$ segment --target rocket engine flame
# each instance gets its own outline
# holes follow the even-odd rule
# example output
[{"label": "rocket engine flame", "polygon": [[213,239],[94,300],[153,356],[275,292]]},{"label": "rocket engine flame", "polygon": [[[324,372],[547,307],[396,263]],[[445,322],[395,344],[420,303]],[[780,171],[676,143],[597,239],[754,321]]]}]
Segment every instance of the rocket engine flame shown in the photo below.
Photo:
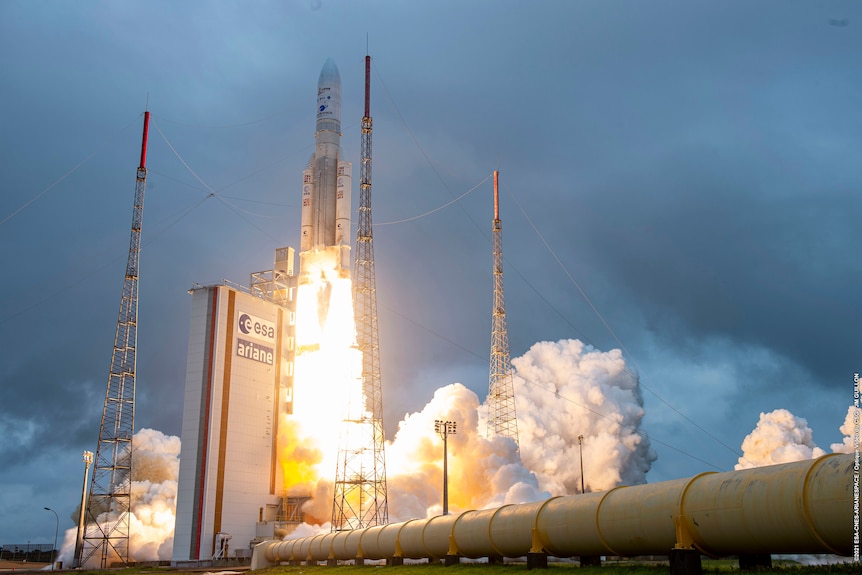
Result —
[{"label": "rocket engine flame", "polygon": [[[522,357],[512,361],[519,373],[515,379],[521,432],[521,452],[510,438],[484,436],[486,408],[476,394],[458,382],[438,389],[423,410],[405,415],[393,439],[387,442],[387,480],[390,520],[398,521],[441,514],[442,440],[433,432],[435,419],[458,421],[458,433],[449,437],[450,507],[454,512],[544,499],[552,495],[579,492],[580,476],[578,461],[578,435],[585,435],[583,450],[588,486],[593,490],[607,489],[622,483],[641,483],[656,455],[637,430],[644,413],[636,376],[627,373],[620,351],[600,352],[576,340],[537,343]],[[361,401],[361,379],[346,378],[337,390],[326,394],[319,408],[303,409],[293,416],[302,430],[321,425],[324,417],[328,416],[327,432],[320,435],[305,432],[326,455],[337,452],[337,418],[331,408],[332,396]],[[316,494],[304,509],[323,524],[331,505],[333,463],[310,464],[317,474]],[[303,387],[318,388],[327,380],[298,361],[296,375],[297,396]],[[334,313],[342,313],[353,322],[349,306],[340,307],[347,299],[339,300],[335,282],[328,321],[335,321]],[[357,352],[343,332],[337,346],[341,363],[348,364]],[[331,347],[305,343],[302,352],[304,361]],[[316,298],[308,296],[305,301],[315,306]],[[316,317],[307,308],[304,317]],[[572,402],[560,402],[559,397],[571,398]]]},{"label": "rocket engine flame", "polygon": [[279,441],[281,460],[285,473],[285,489],[289,492],[298,484],[314,483],[332,474],[338,449],[339,432],[345,413],[332,408],[334,403],[348,401],[352,406],[362,402],[361,368],[361,356],[355,345],[355,330],[352,306],[351,281],[347,278],[339,277],[334,267],[299,287],[297,298],[297,350],[295,370],[294,396],[296,404],[302,406],[293,415],[283,416]]}]

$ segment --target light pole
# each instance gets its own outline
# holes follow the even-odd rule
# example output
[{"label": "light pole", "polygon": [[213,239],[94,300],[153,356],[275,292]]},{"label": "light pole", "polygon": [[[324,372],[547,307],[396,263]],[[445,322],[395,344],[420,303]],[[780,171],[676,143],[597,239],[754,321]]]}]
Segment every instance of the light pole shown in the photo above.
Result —
[{"label": "light pole", "polygon": [[580,462],[581,480],[581,494],[585,493],[584,471],[583,462],[582,445],[584,437],[583,435],[578,435],[579,455]]},{"label": "light pole", "polygon": [[85,465],[85,469],[82,492],[78,527],[77,531],[75,551],[72,567],[77,568],[81,567],[81,563],[83,548],[83,539],[85,523],[85,516],[87,504],[87,493],[89,468],[93,461],[93,453],[85,450],[82,454],[82,459]]},{"label": "light pole", "polygon": [[55,568],[55,558],[57,542],[58,534],[59,521],[57,513],[53,509],[46,507],[42,509],[52,512],[55,516],[55,534],[51,557],[52,559],[52,572]]},{"label": "light pole", "polygon": [[456,434],[456,429],[457,423],[451,421],[435,420],[435,430],[443,440],[444,447],[443,462],[443,515],[448,515],[448,468],[447,439],[449,434]]}]

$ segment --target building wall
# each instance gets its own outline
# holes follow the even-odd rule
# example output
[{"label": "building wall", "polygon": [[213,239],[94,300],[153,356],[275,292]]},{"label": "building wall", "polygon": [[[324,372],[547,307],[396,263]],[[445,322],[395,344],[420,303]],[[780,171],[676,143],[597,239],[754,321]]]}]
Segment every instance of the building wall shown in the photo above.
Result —
[{"label": "building wall", "polygon": [[279,502],[276,491],[283,481],[277,455],[278,413],[292,408],[287,403],[292,383],[292,313],[280,306],[226,286],[210,286],[193,290],[184,408],[173,561],[207,559],[212,557],[216,534],[221,532],[231,534],[230,548],[246,548],[255,536],[259,508]]}]

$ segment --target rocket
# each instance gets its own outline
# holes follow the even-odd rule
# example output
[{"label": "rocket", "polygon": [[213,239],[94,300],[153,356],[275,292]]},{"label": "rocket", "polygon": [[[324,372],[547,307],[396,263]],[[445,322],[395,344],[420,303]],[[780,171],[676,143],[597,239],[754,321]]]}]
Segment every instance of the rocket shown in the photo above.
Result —
[{"label": "rocket", "polygon": [[299,284],[318,280],[323,276],[330,280],[329,274],[335,272],[338,277],[350,277],[350,224],[352,163],[343,160],[340,144],[341,138],[341,81],[339,71],[332,59],[327,59],[320,73],[317,92],[315,148],[307,167],[303,172]]}]

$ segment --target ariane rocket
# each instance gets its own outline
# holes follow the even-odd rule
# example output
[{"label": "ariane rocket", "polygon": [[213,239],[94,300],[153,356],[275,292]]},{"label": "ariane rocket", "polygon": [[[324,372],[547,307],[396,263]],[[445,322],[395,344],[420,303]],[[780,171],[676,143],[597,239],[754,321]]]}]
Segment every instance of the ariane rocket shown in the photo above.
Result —
[{"label": "ariane rocket", "polygon": [[329,274],[334,272],[339,277],[350,277],[350,238],[351,182],[352,168],[351,163],[343,160],[340,144],[341,136],[341,81],[338,69],[332,59],[327,59],[321,71],[318,82],[315,143],[315,150],[303,174],[300,254],[300,283],[307,283],[325,277],[330,280]]}]

